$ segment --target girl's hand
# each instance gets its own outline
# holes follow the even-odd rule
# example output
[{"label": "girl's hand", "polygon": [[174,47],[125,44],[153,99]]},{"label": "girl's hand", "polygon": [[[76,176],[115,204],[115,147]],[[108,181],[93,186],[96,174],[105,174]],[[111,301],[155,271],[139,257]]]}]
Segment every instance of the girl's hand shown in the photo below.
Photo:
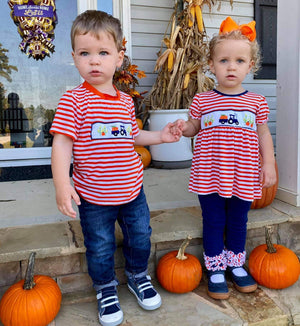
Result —
[{"label": "girl's hand", "polygon": [[71,185],[67,185],[60,188],[61,189],[56,189],[56,198],[57,206],[59,210],[62,214],[66,215],[72,218],[76,218],[76,212],[73,208],[72,205],[72,201],[73,199],[76,204],[76,205],[80,205],[80,198],[73,187]]},{"label": "girl's hand", "polygon": [[267,188],[275,184],[277,180],[276,170],[275,168],[275,164],[267,163],[269,164],[263,164],[262,168],[261,169],[260,182],[262,183],[263,187],[263,188]]}]

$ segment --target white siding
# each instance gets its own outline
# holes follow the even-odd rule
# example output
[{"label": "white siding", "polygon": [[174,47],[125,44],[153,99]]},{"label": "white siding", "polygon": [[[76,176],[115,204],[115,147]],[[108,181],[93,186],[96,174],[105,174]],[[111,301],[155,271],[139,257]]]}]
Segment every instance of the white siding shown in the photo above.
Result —
[{"label": "white siding", "polygon": [[[150,90],[157,75],[153,72],[158,52],[161,46],[165,31],[168,25],[174,6],[174,0],[131,0],[132,42],[132,61],[139,66],[140,69],[145,71],[147,77],[140,81],[140,91]],[[210,13],[208,6],[203,6],[204,22],[208,37],[217,32],[222,21],[229,15],[240,24],[250,22],[254,16],[254,0],[234,0],[232,7],[229,0],[224,0],[219,2],[213,7]],[[268,102],[271,112],[269,121],[269,125],[275,144],[276,126],[276,80],[255,80],[252,76],[248,76],[244,83],[244,87],[249,90],[264,95]]]}]

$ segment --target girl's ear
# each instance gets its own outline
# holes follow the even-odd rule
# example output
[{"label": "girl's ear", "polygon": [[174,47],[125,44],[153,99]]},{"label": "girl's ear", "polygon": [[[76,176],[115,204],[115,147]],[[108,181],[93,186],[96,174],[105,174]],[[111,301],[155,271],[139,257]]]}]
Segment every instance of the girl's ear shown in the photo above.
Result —
[{"label": "girl's ear", "polygon": [[254,65],[254,61],[252,59],[249,64],[248,74],[249,73],[250,73]]},{"label": "girl's ear", "polygon": [[214,75],[215,73],[215,69],[213,63],[213,62],[214,61],[210,60],[208,62],[210,70]]}]

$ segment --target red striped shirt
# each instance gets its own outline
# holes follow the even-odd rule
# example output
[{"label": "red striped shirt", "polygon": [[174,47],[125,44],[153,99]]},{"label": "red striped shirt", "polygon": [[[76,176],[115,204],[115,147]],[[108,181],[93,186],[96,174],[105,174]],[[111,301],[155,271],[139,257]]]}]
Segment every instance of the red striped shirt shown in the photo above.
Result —
[{"label": "red striped shirt", "polygon": [[51,133],[60,133],[72,138],[74,142],[73,147],[73,178],[75,189],[85,200],[98,205],[118,205],[129,202],[136,198],[141,189],[143,176],[143,164],[134,149],[134,138],[140,133],[135,118],[135,108],[131,97],[125,93],[117,91],[116,97],[100,93],[86,81],[76,88],[65,93],[60,100],[51,129]]},{"label": "red striped shirt", "polygon": [[268,119],[269,109],[265,97],[248,91],[238,95],[227,95],[214,90],[203,93],[196,94],[190,108],[190,115],[193,119],[197,119],[201,120],[201,129],[197,136],[195,146],[189,186],[189,190],[198,194],[206,194],[217,193],[221,196],[226,197],[236,196],[244,200],[250,201],[261,197],[261,185],[259,180],[260,170],[258,136],[256,130],[256,125],[266,123]]}]

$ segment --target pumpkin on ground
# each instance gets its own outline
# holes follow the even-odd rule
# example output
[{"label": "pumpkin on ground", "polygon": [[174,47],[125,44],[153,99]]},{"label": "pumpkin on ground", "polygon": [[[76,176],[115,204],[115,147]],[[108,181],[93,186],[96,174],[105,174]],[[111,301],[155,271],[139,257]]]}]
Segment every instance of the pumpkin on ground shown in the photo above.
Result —
[{"label": "pumpkin on ground", "polygon": [[252,202],[251,209],[256,209],[263,208],[271,204],[273,201],[275,197],[278,187],[278,168],[276,160],[275,162],[275,166],[277,179],[276,183],[272,186],[267,188],[263,188],[262,191],[262,195],[260,199],[256,199]]},{"label": "pumpkin on ground", "polygon": [[150,165],[151,161],[151,155],[150,153],[145,147],[141,146],[134,146],[135,150],[139,156],[143,164],[144,169],[148,167]]},{"label": "pumpkin on ground", "polygon": [[298,258],[294,252],[282,245],[276,244],[272,244],[270,234],[270,227],[266,227],[266,244],[263,244],[253,249],[249,256],[249,269],[251,274],[257,283],[271,289],[284,289],[294,284],[298,280],[300,272],[300,263]]},{"label": "pumpkin on ground", "polygon": [[33,275],[34,262],[36,253],[35,252],[30,255],[26,273],[25,280],[22,280],[13,285],[6,291],[1,300],[0,305],[0,319],[4,326],[46,326],[53,320],[59,311],[62,297],[61,292],[56,282],[50,277],[42,275]]},{"label": "pumpkin on ground", "polygon": [[191,291],[195,289],[199,284],[201,280],[202,276],[202,268],[200,263],[198,259],[193,255],[184,252],[190,241],[192,237],[188,236],[182,244],[178,251],[172,251],[164,255],[159,261],[157,268],[157,276],[158,280],[162,286],[164,288],[170,292],[177,293],[186,293]]}]

